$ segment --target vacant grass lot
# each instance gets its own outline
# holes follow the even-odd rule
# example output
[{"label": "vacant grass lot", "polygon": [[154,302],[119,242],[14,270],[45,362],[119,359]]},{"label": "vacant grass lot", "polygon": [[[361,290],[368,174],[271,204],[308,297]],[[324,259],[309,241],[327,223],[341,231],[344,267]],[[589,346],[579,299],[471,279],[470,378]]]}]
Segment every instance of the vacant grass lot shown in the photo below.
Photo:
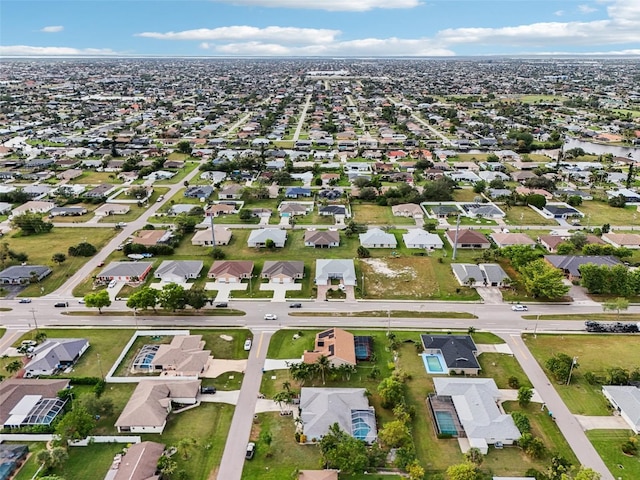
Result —
[{"label": "vacant grass lot", "polygon": [[352,220],[359,224],[372,225],[415,225],[415,221],[411,218],[399,216],[393,216],[391,207],[385,206],[380,206],[368,203],[361,203],[358,201],[352,202]]},{"label": "vacant grass lot", "polygon": [[111,172],[84,171],[80,176],[76,178],[69,181],[70,184],[87,184],[91,185],[106,184],[121,184],[124,182],[122,180],[117,178],[115,173]]},{"label": "vacant grass lot", "polygon": [[112,215],[100,218],[101,223],[130,222],[141,216],[147,209],[151,205],[156,202],[159,196],[165,194],[169,191],[169,187],[154,187],[154,190],[147,204],[141,207],[136,204],[129,204],[130,210],[126,214],[118,215]]},{"label": "vacant grass lot", "polygon": [[2,237],[7,242],[11,250],[18,252],[25,252],[28,256],[28,263],[32,265],[48,265],[52,270],[52,274],[39,283],[30,284],[20,295],[25,297],[46,295],[60,287],[69,277],[86,263],[87,257],[67,257],[66,261],[59,265],[55,264],[51,258],[54,253],[63,253],[67,255],[69,247],[87,240],[99,250],[117,233],[113,230],[106,228],[74,228],[54,227],[49,233],[37,235],[25,236],[14,235]]},{"label": "vacant grass lot", "polygon": [[598,376],[604,376],[608,368],[619,367],[627,369],[640,366],[640,350],[638,346],[638,338],[631,335],[542,335],[538,334],[536,339],[531,335],[525,335],[524,339],[532,353],[546,372],[548,376],[552,378],[544,366],[547,359],[557,353],[564,353],[570,356],[578,356],[578,368],[574,369],[571,386],[561,385],[554,382],[556,389],[572,413],[584,415],[610,415],[608,403],[602,394],[598,385],[590,385],[584,379],[584,373],[591,372]]},{"label": "vacant grass lot", "polygon": [[[277,413],[272,412],[259,414],[252,428],[250,440],[256,442],[256,452],[253,460],[245,462],[242,476],[242,480],[277,480],[293,478],[293,473],[298,469],[315,469],[320,468],[320,448],[315,445],[301,445],[295,442],[295,426],[290,417],[284,419]],[[259,436],[262,431],[271,433],[273,440],[270,446],[263,442],[258,440]]]},{"label": "vacant grass lot", "polygon": [[558,226],[557,222],[551,219],[544,218],[528,206],[515,206],[508,209],[503,207],[503,211],[506,213],[505,223],[516,226],[523,225],[543,225]]},{"label": "vacant grass lot", "polygon": [[[179,170],[176,171],[176,175],[169,179],[164,180],[160,180],[154,183],[154,185],[162,185],[175,184],[183,181],[184,178],[199,165],[200,161],[186,161],[185,166]],[[173,168],[169,171],[175,171]]]},{"label": "vacant grass lot", "polygon": [[[640,458],[638,455],[631,457],[624,454],[621,449],[622,444],[629,440],[635,434],[630,430],[590,430],[585,433],[602,458],[608,468],[612,473],[616,479],[625,480],[636,480],[640,478]],[[640,442],[640,436],[635,436]]]},{"label": "vacant grass lot", "polygon": [[624,208],[614,208],[603,202],[591,201],[586,201],[576,208],[586,215],[580,222],[585,225],[589,224],[590,227],[601,226],[606,223],[613,226],[618,225],[630,226],[634,225],[638,225],[638,219],[639,215],[635,206],[627,206]]}]

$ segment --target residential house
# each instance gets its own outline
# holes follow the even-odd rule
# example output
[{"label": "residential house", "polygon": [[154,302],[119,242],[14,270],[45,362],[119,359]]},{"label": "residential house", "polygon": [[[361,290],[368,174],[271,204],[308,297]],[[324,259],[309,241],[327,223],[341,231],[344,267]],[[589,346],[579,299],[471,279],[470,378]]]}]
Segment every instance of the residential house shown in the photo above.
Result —
[{"label": "residential house", "polygon": [[618,234],[610,232],[602,235],[602,240],[608,243],[617,248],[623,247],[631,249],[640,249],[640,234]]},{"label": "residential house", "polygon": [[58,398],[57,393],[69,388],[69,379],[28,379],[8,378],[0,383],[0,425],[6,428],[16,428],[32,426],[50,426],[63,411],[67,400]]},{"label": "residential house", "polygon": [[446,370],[444,374],[455,374],[478,375],[481,369],[477,359],[478,349],[470,335],[436,335],[422,334],[421,339],[424,349],[424,354],[429,355],[440,355],[444,361]]},{"label": "residential house", "polygon": [[553,194],[543,189],[531,188],[526,187],[522,186],[518,186],[515,190],[516,193],[523,196],[536,195],[540,195],[544,196],[547,201],[551,200],[553,198]]},{"label": "residential house", "polygon": [[456,233],[456,230],[447,230],[445,233],[445,237],[452,247],[456,245],[456,236],[457,234],[457,248],[464,249],[486,249],[490,248],[491,244],[489,240],[483,234],[471,229],[461,229]]},{"label": "residential house", "polygon": [[395,235],[386,232],[378,228],[373,228],[364,233],[360,234],[359,233],[360,245],[366,248],[397,248],[397,242]]},{"label": "residential house", "polygon": [[170,240],[173,236],[173,232],[170,230],[165,230],[160,229],[156,230],[141,230],[136,233],[132,240],[132,243],[147,246],[151,246],[163,244],[168,244]]},{"label": "residential house", "polygon": [[164,260],[154,273],[154,277],[162,280],[162,282],[169,283],[176,283],[180,284],[185,283],[190,279],[197,279],[203,267],[203,262],[194,260]]},{"label": "residential house", "polygon": [[221,215],[226,215],[235,214],[239,212],[239,205],[235,203],[229,202],[231,203],[217,203],[212,205],[205,210],[205,216],[217,218]]},{"label": "residential house", "polygon": [[640,193],[634,191],[626,188],[621,188],[616,190],[609,190],[605,193],[607,193],[609,199],[622,195],[627,203],[640,203]]},{"label": "residential house", "polygon": [[166,424],[167,417],[172,410],[173,403],[184,405],[195,405],[197,401],[197,396],[200,390],[200,380],[177,380],[171,381],[141,380],[138,384],[115,424],[119,433],[162,433]]},{"label": "residential house", "polygon": [[338,328],[332,328],[316,334],[314,350],[303,352],[303,362],[309,364],[316,363],[320,357],[326,357],[334,368],[345,364],[355,366],[356,362],[355,343],[353,334],[342,329]]},{"label": "residential house", "polygon": [[49,211],[49,217],[64,216],[80,216],[85,214],[89,211],[85,207],[79,206],[67,206],[63,207],[55,207]]},{"label": "residential house", "polygon": [[442,240],[438,234],[427,232],[421,229],[409,229],[407,233],[403,234],[403,240],[407,248],[414,248],[430,250],[438,249],[442,249],[444,245]]},{"label": "residential house", "polygon": [[439,218],[444,219],[450,216],[461,214],[461,210],[455,205],[433,205],[429,207],[432,213],[435,218]]},{"label": "residential house", "polygon": [[43,197],[50,193],[54,189],[48,185],[38,184],[34,184],[32,185],[27,185],[22,188],[23,192],[29,195],[30,198],[38,199]]},{"label": "residential house", "polygon": [[220,200],[227,199],[241,199],[244,187],[238,184],[229,184],[231,185],[226,185],[220,189],[218,193],[218,197]]},{"label": "residential house", "polygon": [[472,264],[454,263],[450,265],[454,274],[460,285],[472,287],[485,286],[501,287],[506,283],[510,282],[510,279],[499,264]]},{"label": "residential house", "polygon": [[2,215],[6,214],[11,211],[12,207],[12,203],[0,202],[0,215]]},{"label": "residential house", "polygon": [[547,203],[541,210],[544,215],[548,218],[565,219],[565,220],[571,217],[584,217],[584,214],[575,208],[568,205],[560,203],[554,204]]},{"label": "residential house", "polygon": [[268,279],[272,283],[278,283],[282,284],[287,283],[294,283],[304,277],[304,261],[265,261],[261,274],[261,278]]},{"label": "residential house", "polygon": [[266,247],[267,241],[272,240],[276,248],[284,248],[287,237],[287,233],[285,230],[277,228],[263,228],[261,229],[255,229],[250,232],[247,243],[249,247],[260,248]]},{"label": "residential house", "polygon": [[83,196],[91,198],[98,198],[105,197],[115,190],[116,186],[108,184],[101,184],[85,192]]},{"label": "residential house", "polygon": [[118,261],[112,261],[95,277],[99,280],[107,282],[114,280],[124,282],[142,282],[151,271],[153,264],[152,262],[140,262]]},{"label": "residential house", "polygon": [[[157,475],[158,467],[158,462],[164,452],[164,445],[156,442],[148,441],[135,443],[128,446],[125,454],[117,454],[113,464],[106,477],[110,480],[149,480],[160,479]],[[114,474],[110,475],[112,470],[116,470]]]},{"label": "residential house", "polygon": [[420,205],[410,203],[406,204],[392,205],[392,214],[395,216],[409,217],[410,218],[419,219],[424,218],[424,213]]},{"label": "residential house", "polygon": [[499,406],[501,395],[493,379],[448,378],[436,377],[434,383],[437,398],[443,401],[448,401],[454,405],[456,414],[471,447],[477,448],[484,454],[488,454],[488,446],[497,444],[508,445],[514,444],[521,436],[520,432],[516,426],[511,415],[503,413]]},{"label": "residential house", "polygon": [[12,217],[18,216],[25,213],[47,213],[55,207],[55,203],[46,201],[29,201],[13,209],[11,213]]},{"label": "residential house", "polygon": [[499,248],[517,245],[525,245],[529,246],[533,248],[536,244],[535,241],[528,236],[522,233],[507,233],[495,232],[490,235],[490,237]]},{"label": "residential house", "polygon": [[323,216],[346,217],[347,213],[346,207],[343,205],[327,205],[325,206],[321,206],[318,211],[319,215]]},{"label": "residential house", "polygon": [[278,209],[282,217],[288,217],[303,216],[313,210],[313,203],[303,204],[292,202],[283,202],[279,205]]},{"label": "residential house", "polygon": [[254,261],[243,261],[237,260],[221,261],[219,260],[214,262],[208,273],[208,277],[214,279],[218,282],[223,283],[240,283],[244,279],[248,279],[251,277],[254,266]]},{"label": "residential house", "polygon": [[329,428],[335,423],[339,424],[340,429],[350,435],[369,444],[375,442],[377,438],[377,432],[375,416],[375,410],[369,404],[365,388],[316,388],[302,387],[300,401],[300,417],[302,421],[302,432],[307,442],[316,443],[329,432]]},{"label": "residential house", "polygon": [[130,206],[126,204],[107,203],[100,206],[93,211],[96,216],[102,216],[104,217],[112,215],[124,215],[130,211]]},{"label": "residential house", "polygon": [[316,268],[315,285],[330,285],[332,280],[337,279],[341,281],[344,286],[355,286],[357,281],[354,263],[352,259],[316,259]]},{"label": "residential house", "polygon": [[304,237],[304,245],[316,248],[325,248],[338,247],[340,244],[340,235],[338,231],[332,230],[306,230]]},{"label": "residential house", "polygon": [[75,169],[69,169],[62,172],[56,175],[56,177],[60,180],[64,180],[69,181],[74,179],[77,178],[83,174],[83,170],[78,168],[73,168]]},{"label": "residential house", "polygon": [[287,187],[285,190],[285,197],[290,198],[311,197],[312,193],[310,188],[300,187]]},{"label": "residential house", "polygon": [[203,373],[211,354],[210,350],[204,350],[205,343],[202,339],[202,335],[175,335],[169,344],[162,344],[158,345],[155,354],[149,364],[149,369],[155,371],[162,371],[164,376],[181,377],[197,377]]},{"label": "residential house", "polygon": [[563,271],[570,281],[581,279],[580,268],[581,266],[587,264],[592,264],[602,266],[610,266],[620,265],[621,263],[616,257],[612,256],[563,255],[545,255],[544,258],[549,264]]},{"label": "residential house", "polygon": [[0,272],[0,284],[8,284],[17,285],[29,283],[34,280],[39,281],[43,280],[47,276],[53,272],[49,267],[40,265],[16,265],[8,267]]},{"label": "residential house", "polygon": [[[214,241],[211,228],[197,231],[193,236],[191,242],[195,246],[213,246]],[[232,231],[230,228],[214,225],[215,243],[216,246],[221,246],[228,245],[232,237]]]},{"label": "residential house", "polygon": [[195,185],[187,188],[183,194],[187,198],[207,198],[212,195],[214,190],[213,187],[207,185],[203,186]]},{"label": "residential house", "polygon": [[620,386],[615,385],[611,386],[602,386],[602,392],[613,407],[627,423],[636,435],[640,434],[640,387],[636,386]]},{"label": "residential house", "polygon": [[[558,245],[568,242],[572,235],[543,235],[539,237],[538,236],[538,240],[543,247],[547,250],[552,253],[556,251]],[[586,235],[587,244],[595,244],[604,245],[605,243],[601,238],[591,234]]]},{"label": "residential house", "polygon": [[505,217],[506,215],[502,210],[495,205],[491,204],[463,204],[462,207],[468,217],[472,218],[476,218],[480,217],[485,218],[493,218],[500,219]]},{"label": "residential house", "polygon": [[82,338],[56,338],[54,339],[48,339],[36,346],[31,354],[31,358],[25,369],[25,377],[33,377],[43,375],[53,375],[58,372],[74,365],[78,361],[80,357],[89,347],[89,340]]}]

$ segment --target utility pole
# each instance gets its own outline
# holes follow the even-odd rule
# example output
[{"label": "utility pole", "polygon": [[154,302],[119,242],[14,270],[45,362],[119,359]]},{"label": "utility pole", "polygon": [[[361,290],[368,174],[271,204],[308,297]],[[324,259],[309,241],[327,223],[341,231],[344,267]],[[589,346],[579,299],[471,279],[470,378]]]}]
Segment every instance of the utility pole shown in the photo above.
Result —
[{"label": "utility pole", "polygon": [[453,252],[452,256],[452,260],[456,259],[457,250],[457,246],[459,234],[460,218],[460,214],[458,214],[457,218],[455,235],[454,240]]},{"label": "utility pole", "polygon": [[38,326],[35,314],[36,310],[32,308],[30,311],[32,314],[36,331],[36,334],[40,333],[39,332]]},{"label": "utility pole", "polygon": [[570,383],[572,375],[572,370],[573,372],[574,367],[577,363],[577,359],[579,358],[574,356],[572,360],[572,364],[571,365],[569,374],[568,379],[566,385],[568,386]]}]

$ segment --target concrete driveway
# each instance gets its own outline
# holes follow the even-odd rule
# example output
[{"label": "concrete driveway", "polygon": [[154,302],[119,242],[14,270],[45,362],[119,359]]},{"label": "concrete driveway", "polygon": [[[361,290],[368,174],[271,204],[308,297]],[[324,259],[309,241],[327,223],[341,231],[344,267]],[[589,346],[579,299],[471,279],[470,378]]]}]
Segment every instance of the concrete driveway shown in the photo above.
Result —
[{"label": "concrete driveway", "polygon": [[629,424],[619,415],[605,416],[590,416],[574,415],[584,430],[601,429],[612,429],[629,430],[630,428]]},{"label": "concrete driveway", "polygon": [[286,291],[302,291],[302,283],[286,283],[282,284],[276,283],[260,283],[260,290],[265,291],[273,291],[273,295],[272,302],[286,302]]},{"label": "concrete driveway", "polygon": [[[158,290],[162,290],[165,285],[169,285],[171,283],[177,283],[175,282],[168,282],[163,281],[159,282],[150,283],[148,287]],[[181,282],[176,284],[180,285],[185,290],[190,290],[193,285],[193,283]]]},{"label": "concrete driveway", "polygon": [[496,305],[505,303],[503,301],[501,290],[497,287],[477,287],[476,289],[479,295],[482,297],[485,304],[494,304]]},{"label": "concrete driveway", "polygon": [[230,294],[233,291],[246,291],[248,287],[248,283],[228,283],[210,282],[206,282],[204,289],[207,290],[212,290],[218,292],[214,301],[217,302],[225,302],[229,300]]},{"label": "concrete driveway", "polygon": [[106,289],[109,295],[109,297],[112,302],[115,301],[121,289],[125,286],[126,282],[117,282],[115,286],[111,288]]},{"label": "concrete driveway", "polygon": [[234,372],[244,372],[247,364],[247,360],[239,360],[217,359],[209,358],[205,370],[201,375],[201,377],[208,378],[216,378],[225,373]]}]

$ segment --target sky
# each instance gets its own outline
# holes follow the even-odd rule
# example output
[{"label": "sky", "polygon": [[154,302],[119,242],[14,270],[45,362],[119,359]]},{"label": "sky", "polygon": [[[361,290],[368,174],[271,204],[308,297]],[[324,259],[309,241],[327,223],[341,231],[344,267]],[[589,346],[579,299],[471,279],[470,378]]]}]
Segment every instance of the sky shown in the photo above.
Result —
[{"label": "sky", "polygon": [[194,0],[40,0],[1,0],[0,5],[0,56],[120,56],[303,57],[477,56],[492,55],[522,56],[537,55],[640,55],[640,0]]}]

